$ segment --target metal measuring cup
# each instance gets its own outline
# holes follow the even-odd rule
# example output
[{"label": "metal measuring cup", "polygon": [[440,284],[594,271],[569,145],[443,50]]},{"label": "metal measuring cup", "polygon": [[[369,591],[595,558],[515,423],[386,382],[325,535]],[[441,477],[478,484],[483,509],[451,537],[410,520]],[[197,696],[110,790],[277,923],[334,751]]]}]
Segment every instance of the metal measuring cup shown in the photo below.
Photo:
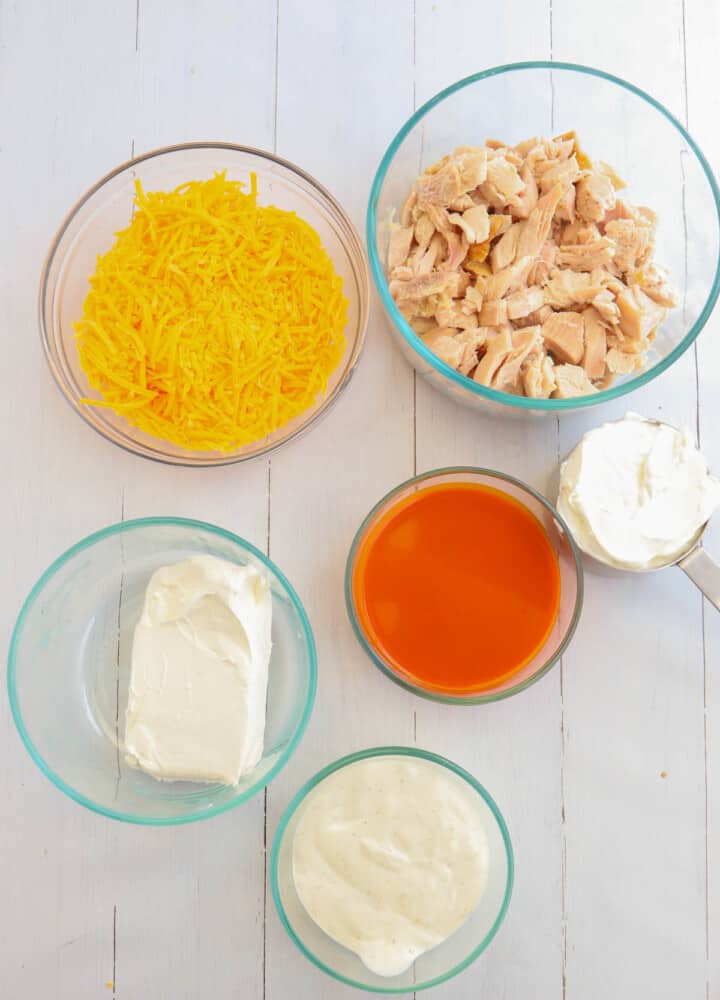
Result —
[{"label": "metal measuring cup", "polygon": [[[720,566],[703,547],[702,538],[710,522],[709,519],[698,531],[681,554],[661,564],[647,568],[621,567],[606,561],[586,550],[579,539],[573,536],[578,547],[590,560],[620,572],[646,573],[665,569],[671,566],[678,566],[693,582],[716,609],[720,610]],[[678,428],[671,424],[651,418],[642,418],[658,426],[665,426],[679,432]]]}]

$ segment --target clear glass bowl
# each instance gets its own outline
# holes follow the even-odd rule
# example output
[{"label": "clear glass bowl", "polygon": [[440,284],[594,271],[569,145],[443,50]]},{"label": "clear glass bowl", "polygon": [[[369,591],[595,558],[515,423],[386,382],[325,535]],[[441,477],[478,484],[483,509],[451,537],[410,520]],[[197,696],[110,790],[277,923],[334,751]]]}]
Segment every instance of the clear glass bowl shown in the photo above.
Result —
[{"label": "clear glass bowl", "polygon": [[[345,581],[345,595],[348,614],[355,633],[372,662],[389,678],[413,693],[438,702],[466,705],[487,703],[508,697],[525,689],[545,675],[558,660],[572,639],[580,617],[583,600],[583,568],[579,550],[563,520],[552,505],[537,491],[511,476],[491,470],[468,467],[452,467],[423,473],[399,485],[379,501],[363,521],[353,541],[346,564]],[[444,483],[469,483],[487,486],[504,493],[521,503],[542,525],[555,552],[560,572],[560,606],[555,624],[543,646],[526,666],[493,688],[469,694],[454,694],[431,690],[417,684],[414,679],[386,660],[375,647],[366,632],[357,611],[354,578],[358,555],[365,539],[375,526],[395,505],[414,492]]]},{"label": "clear glass bowl", "polygon": [[[361,356],[369,310],[369,281],[365,256],[359,237],[344,210],[326,189],[298,167],[264,151],[222,143],[193,143],[163,148],[138,157],[116,168],[91,188],[73,208],[54,238],[40,279],[39,316],[43,346],[53,376],[63,395],[83,420],[110,441],[138,455],[166,463],[203,467],[229,464],[262,455],[297,437],[325,414],[349,380]],[[229,179],[249,182],[251,171],[257,175],[259,202],[295,212],[316,230],[340,277],[349,303],[345,353],[329,381],[326,393],[308,410],[267,437],[228,453],[187,450],[142,432],[108,408],[81,404],[82,397],[100,398],[100,394],[91,388],[80,366],[73,325],[79,318],[98,255],[110,249],[116,232],[127,225],[132,217],[135,179],[139,179],[146,191],[169,190],[188,180],[203,180],[224,169]]]},{"label": "clear glass bowl", "polygon": [[[528,62],[495,67],[466,78],[429,99],[402,127],[382,159],[371,190],[367,216],[367,240],[372,275],[389,319],[393,336],[411,365],[433,385],[463,404],[501,414],[574,410],[615,399],[651,381],[672,365],[694,341],[706,323],[720,292],[720,191],[705,157],[680,122],[652,97],[620,78],[589,68],[568,63]],[[390,230],[415,179],[427,167],[460,145],[482,144],[486,138],[497,138],[512,144],[535,135],[552,136],[574,129],[588,156],[609,162],[628,183],[627,199],[656,209],[659,218],[656,261],[668,268],[681,304],[669,313],[654,342],[645,372],[617,379],[613,386],[595,394],[572,399],[532,399],[502,392],[477,384],[443,362],[421,341],[401,315],[388,289],[386,262]]]},{"label": "clear glass bowl", "polygon": [[[306,957],[329,975],[351,986],[383,994],[410,993],[438,985],[458,974],[475,960],[487,947],[499,929],[510,901],[514,878],[514,858],[508,830],[498,807],[486,790],[473,776],[453,762],[427,751],[404,747],[378,747],[355,753],[334,762],[315,775],[294,797],[281,818],[273,843],[270,862],[271,887],[277,911],[288,934]],[[446,768],[475,791],[481,800],[489,851],[488,884],[477,908],[460,928],[444,942],[419,957],[405,973],[392,977],[382,977],[370,971],[355,954],[329,937],[306,912],[295,889],[292,867],[292,846],[295,829],[314,790],[327,776],[351,764],[377,756],[403,756],[421,758]]]},{"label": "clear glass bowl", "polygon": [[[31,591],[19,615],[10,644],[8,671],[9,699],[15,723],[32,758],[56,786],[80,804],[109,817],[145,825],[173,825],[211,817],[240,804],[268,784],[292,755],[304,732],[311,713],[316,687],[316,653],[311,627],[296,592],[275,565],[248,542],[220,528],[197,521],[174,518],[149,518],[118,523],[77,543],[50,566]],[[122,747],[133,632],[142,607],[146,585],[155,569],[205,552],[236,563],[255,565],[270,581],[273,602],[272,653],[270,661],[265,746],[261,762],[235,787],[187,782],[161,782],[125,764]]]}]

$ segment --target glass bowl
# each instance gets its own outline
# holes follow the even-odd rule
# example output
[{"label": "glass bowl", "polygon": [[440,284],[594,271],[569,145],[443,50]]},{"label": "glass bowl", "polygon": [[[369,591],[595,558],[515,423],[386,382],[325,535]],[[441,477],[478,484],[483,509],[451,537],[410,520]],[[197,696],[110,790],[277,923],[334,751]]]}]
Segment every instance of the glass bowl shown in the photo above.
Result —
[{"label": "glass bowl", "polygon": [[[695,340],[709,317],[720,291],[720,193],[712,171],[696,143],[675,117],[649,95],[624,80],[587,67],[567,63],[529,62],[498,66],[463,79],[430,99],[401,128],[381,161],[371,191],[367,215],[367,239],[371,271],[389,320],[392,334],[410,364],[434,386],[463,404],[499,414],[564,412],[613,400],[645,385],[671,366]],[[656,261],[667,268],[679,295],[679,304],[660,327],[643,373],[618,378],[611,388],[590,395],[568,399],[535,399],[513,395],[478,384],[447,365],[420,340],[400,313],[388,288],[386,263],[389,234],[414,180],[424,169],[460,145],[482,144],[489,137],[512,144],[535,135],[552,136],[574,129],[588,156],[609,162],[628,183],[627,200],[656,209],[659,218]]]},{"label": "glass bowl", "polygon": [[[316,653],[311,627],[297,594],[277,567],[251,544],[227,531],[198,521],[175,518],[147,518],[115,524],[77,543],[50,566],[29,594],[15,625],[9,650],[8,685],[12,713],[23,742],[39,768],[60,789],[80,804],[111,818],[147,825],[173,825],[211,817],[240,804],[268,784],[295,751],[310,717],[316,689]],[[161,782],[125,764],[122,747],[133,631],[141,612],[146,585],[156,568],[206,552],[232,562],[255,565],[270,582],[273,603],[272,650],[269,672],[265,745],[262,760],[236,787],[188,782]]]},{"label": "glass bowl", "polygon": [[[553,506],[537,491],[511,476],[496,471],[470,467],[453,467],[426,472],[399,485],[379,501],[366,517],[354,538],[347,561],[345,576],[345,595],[348,614],[357,638],[372,661],[385,675],[409,691],[431,700],[451,704],[469,705],[490,702],[511,696],[525,689],[545,675],[562,655],[572,638],[580,617],[583,600],[583,569],[580,553],[565,523]],[[363,625],[357,610],[355,570],[363,543],[375,526],[392,508],[409,495],[422,489],[448,483],[466,483],[483,485],[502,492],[521,503],[541,524],[555,552],[560,572],[560,605],[555,624],[540,650],[524,667],[494,687],[466,694],[438,691],[421,686],[398,665],[391,664],[374,646]]]},{"label": "glass bowl", "polygon": [[[53,377],[65,398],[82,419],[108,440],[140,456],[171,464],[202,467],[229,464],[263,455],[298,436],[324,415],[352,376],[362,351],[369,309],[369,282],[365,256],[359,237],[344,210],[326,189],[300,168],[269,153],[247,147],[205,141],[162,148],[126,162],[97,182],[70,211],[53,241],[40,279],[39,318],[43,346]],[[345,351],[328,384],[325,394],[309,409],[268,436],[229,453],[188,450],[140,431],[109,408],[80,403],[81,398],[100,398],[100,393],[91,389],[79,362],[73,323],[79,319],[97,256],[110,248],[116,232],[127,225],[132,217],[135,179],[139,179],[146,191],[169,190],[188,180],[203,180],[224,169],[229,179],[249,182],[251,171],[257,175],[258,201],[297,213],[316,230],[342,281],[349,304]]]},{"label": "glass bowl", "polygon": [[[329,975],[351,986],[378,993],[391,994],[419,991],[447,981],[471,964],[487,947],[499,929],[510,901],[514,877],[514,858],[508,830],[498,807],[485,789],[473,776],[453,762],[425,750],[403,747],[378,747],[351,754],[327,766],[302,787],[292,800],[282,816],[273,841],[270,863],[271,888],[277,911],[288,934],[306,957]],[[383,977],[371,972],[355,954],[328,936],[307,913],[295,889],[292,868],[292,846],[295,829],[314,790],[328,775],[361,761],[380,756],[402,756],[420,758],[446,768],[459,780],[466,782],[481,798],[489,851],[489,870],[487,887],[475,911],[447,940],[419,957],[407,971],[398,976]]]}]

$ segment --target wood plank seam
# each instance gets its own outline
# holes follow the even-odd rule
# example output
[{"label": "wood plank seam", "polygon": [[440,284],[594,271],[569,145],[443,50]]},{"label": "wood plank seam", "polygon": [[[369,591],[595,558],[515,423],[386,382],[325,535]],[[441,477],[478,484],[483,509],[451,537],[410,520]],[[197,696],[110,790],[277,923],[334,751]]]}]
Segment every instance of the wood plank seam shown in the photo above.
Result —
[{"label": "wood plank seam", "polygon": [[[703,738],[704,786],[704,844],[705,856],[704,860],[705,872],[704,898],[705,912],[705,990],[708,1000],[710,995],[710,899],[709,814],[708,712],[707,644],[705,615],[706,605],[704,597],[700,595],[700,606],[702,645],[703,687]],[[681,0],[681,53],[683,77],[683,103],[685,128],[689,130],[689,98],[687,52],[686,0]],[[682,210],[684,241],[684,271],[683,314],[685,316],[688,278],[688,227],[686,193],[685,159],[688,155],[687,151],[681,151],[682,197]],[[693,345],[693,357],[695,381],[696,416],[696,436],[699,448],[701,445],[700,398],[700,376],[697,339]]]}]

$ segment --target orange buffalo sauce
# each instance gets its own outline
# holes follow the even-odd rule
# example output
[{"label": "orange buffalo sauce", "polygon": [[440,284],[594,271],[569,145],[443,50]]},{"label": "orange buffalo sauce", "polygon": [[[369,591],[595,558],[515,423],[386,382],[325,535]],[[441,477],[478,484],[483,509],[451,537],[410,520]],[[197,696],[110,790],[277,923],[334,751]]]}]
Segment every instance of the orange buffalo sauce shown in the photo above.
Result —
[{"label": "orange buffalo sauce", "polygon": [[353,571],[353,596],[359,622],[372,648],[400,675],[429,691],[468,694],[494,688],[525,666],[543,646],[554,625],[560,603],[560,574],[556,555],[542,525],[526,507],[503,492],[478,484],[453,483],[427,487],[401,500],[374,525],[361,544]]}]

